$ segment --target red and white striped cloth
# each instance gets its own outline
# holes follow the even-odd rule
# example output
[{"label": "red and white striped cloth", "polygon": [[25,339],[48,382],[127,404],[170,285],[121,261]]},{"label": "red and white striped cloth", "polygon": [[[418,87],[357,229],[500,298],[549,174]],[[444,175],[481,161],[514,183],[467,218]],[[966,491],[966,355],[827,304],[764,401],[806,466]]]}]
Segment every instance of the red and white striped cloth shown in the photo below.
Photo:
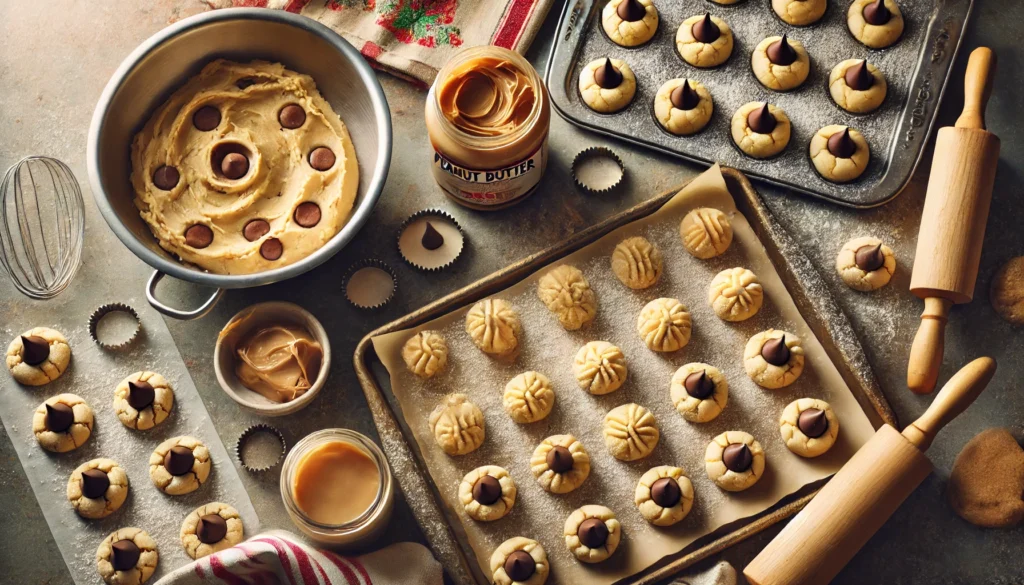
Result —
[{"label": "red and white striped cloth", "polygon": [[442,568],[426,547],[415,543],[397,543],[375,552],[356,557],[346,557],[311,547],[299,541],[298,537],[284,531],[272,531],[252,538],[233,547],[208,556],[181,567],[159,580],[156,585],[208,585],[212,584],[241,585],[442,585]]}]

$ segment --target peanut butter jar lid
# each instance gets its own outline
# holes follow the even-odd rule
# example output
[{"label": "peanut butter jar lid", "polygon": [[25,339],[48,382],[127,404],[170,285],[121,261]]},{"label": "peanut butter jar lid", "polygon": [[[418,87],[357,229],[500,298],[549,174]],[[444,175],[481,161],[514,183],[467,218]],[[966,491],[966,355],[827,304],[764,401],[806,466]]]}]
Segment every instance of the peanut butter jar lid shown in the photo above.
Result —
[{"label": "peanut butter jar lid", "polygon": [[609,148],[598,146],[586,148],[574,157],[571,169],[571,173],[574,182],[578,187],[591,194],[604,194],[615,190],[622,182],[625,176],[625,167],[619,156]]},{"label": "peanut butter jar lid", "polygon": [[259,423],[246,428],[239,437],[236,443],[235,452],[236,457],[243,468],[250,472],[255,473],[268,471],[282,462],[288,449],[283,433],[269,424]]},{"label": "peanut butter jar lid", "polygon": [[121,303],[109,303],[100,306],[89,316],[88,329],[91,338],[102,348],[106,350],[124,350],[137,340],[142,328],[140,317],[135,309],[128,305]]},{"label": "peanut butter jar lid", "polygon": [[398,231],[397,244],[400,255],[407,264],[419,270],[427,272],[435,272],[443,270],[453,265],[463,252],[466,242],[466,237],[460,225],[451,214],[439,209],[425,209],[415,213],[404,222]]},{"label": "peanut butter jar lid", "polygon": [[393,270],[384,262],[374,258],[369,258],[358,261],[347,270],[343,279],[344,295],[348,302],[357,308],[367,310],[377,310],[382,308],[391,301],[397,288],[397,278]]}]

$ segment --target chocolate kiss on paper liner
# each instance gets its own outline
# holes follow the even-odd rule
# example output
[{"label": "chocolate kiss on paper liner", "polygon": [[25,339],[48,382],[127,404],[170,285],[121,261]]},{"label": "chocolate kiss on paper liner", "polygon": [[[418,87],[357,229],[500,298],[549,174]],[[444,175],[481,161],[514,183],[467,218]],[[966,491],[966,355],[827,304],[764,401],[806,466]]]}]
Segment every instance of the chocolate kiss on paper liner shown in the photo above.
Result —
[{"label": "chocolate kiss on paper liner", "polygon": [[[435,272],[449,268],[461,255],[466,245],[466,236],[459,224],[452,215],[440,209],[431,208],[416,212],[402,223],[397,233],[396,244],[400,255],[407,264],[420,271]],[[432,250],[428,245],[437,243],[430,231],[430,227],[440,238],[441,244]]]}]

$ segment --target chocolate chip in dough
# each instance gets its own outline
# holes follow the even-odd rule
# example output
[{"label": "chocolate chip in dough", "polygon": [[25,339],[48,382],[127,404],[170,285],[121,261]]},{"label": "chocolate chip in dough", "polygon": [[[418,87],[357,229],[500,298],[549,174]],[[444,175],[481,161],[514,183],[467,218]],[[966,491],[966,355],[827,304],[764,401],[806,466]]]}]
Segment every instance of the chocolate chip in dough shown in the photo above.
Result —
[{"label": "chocolate chip in dough", "polygon": [[588,518],[579,524],[577,534],[582,544],[589,548],[594,549],[604,546],[607,541],[609,535],[609,531],[605,522],[597,518]]},{"label": "chocolate chip in dough", "polygon": [[113,543],[111,546],[111,563],[115,571],[129,571],[135,568],[141,555],[141,551],[137,545],[131,540],[124,539]]},{"label": "chocolate chip in dough", "polygon": [[279,113],[279,122],[284,129],[296,129],[302,126],[306,119],[306,114],[303,108],[297,104],[290,104],[283,107]]},{"label": "chocolate chip in dough", "polygon": [[815,408],[810,408],[801,412],[798,418],[798,427],[804,435],[810,438],[815,438],[820,437],[825,434],[829,425],[827,417],[823,410]]},{"label": "chocolate chip in dough", "polygon": [[784,34],[780,40],[769,45],[766,50],[767,57],[774,65],[786,66],[790,65],[796,61],[798,57],[797,52],[793,48],[788,41],[788,36]]},{"label": "chocolate chip in dough", "polygon": [[279,239],[275,238],[271,238],[263,242],[260,248],[260,253],[263,258],[267,260],[274,261],[278,260],[283,255],[283,245]]},{"label": "chocolate chip in dough", "polygon": [[709,44],[715,42],[721,35],[720,27],[713,21],[709,12],[706,12],[705,17],[692,25],[691,30],[695,40],[702,43]]},{"label": "chocolate chip in dough", "polygon": [[196,249],[202,249],[207,247],[212,243],[214,235],[211,228],[202,224],[194,224],[187,229],[185,233],[185,244]]},{"label": "chocolate chip in dough", "polygon": [[861,60],[860,62],[848,68],[844,75],[845,82],[849,88],[858,91],[865,91],[871,88],[875,81],[874,75],[868,69],[866,60]]},{"label": "chocolate chip in dough", "polygon": [[680,487],[677,481],[674,478],[668,477],[657,479],[651,486],[651,499],[658,505],[664,508],[673,508],[681,499],[682,495]]},{"label": "chocolate chip in dough", "polygon": [[221,119],[221,113],[216,107],[210,106],[204,106],[195,111],[192,121],[195,128],[204,132],[213,130],[219,126]]},{"label": "chocolate chip in dough", "polygon": [[774,115],[770,111],[768,103],[764,103],[762,108],[755,109],[748,114],[747,119],[748,126],[753,132],[761,134],[771,134],[777,126],[777,121]]},{"label": "chocolate chip in dough", "polygon": [[138,381],[129,381],[128,385],[129,389],[127,397],[127,401],[130,406],[138,412],[151,405],[155,399],[155,390],[151,384],[145,381],[140,380]]},{"label": "chocolate chip in dough", "polygon": [[270,232],[271,225],[265,219],[253,219],[246,223],[243,229],[243,235],[248,242],[253,242]]},{"label": "chocolate chip in dough", "polygon": [[46,429],[56,433],[65,432],[71,426],[74,421],[74,414],[72,408],[66,404],[59,402],[54,404],[46,404],[45,408],[46,412],[44,422]]},{"label": "chocolate chip in dough", "polygon": [[751,467],[753,460],[753,456],[748,446],[742,442],[738,444],[731,444],[726,447],[723,452],[723,462],[728,469],[737,473],[741,473],[746,471]]},{"label": "chocolate chip in dough", "polygon": [[176,445],[167,452],[164,458],[164,466],[171,475],[176,476],[184,475],[192,470],[195,458],[192,450],[184,446]]},{"label": "chocolate chip in dough", "polygon": [[41,337],[37,336],[21,336],[23,346],[22,355],[22,360],[27,364],[31,366],[36,366],[42,363],[48,359],[50,352],[50,346],[48,341]]},{"label": "chocolate chip in dough", "polygon": [[153,173],[152,180],[155,186],[160,189],[165,191],[169,191],[175,187],[178,183],[180,178],[180,174],[176,168],[168,165],[162,165]]},{"label": "chocolate chip in dough", "polygon": [[837,132],[829,137],[827,144],[828,149],[831,154],[838,158],[850,159],[857,150],[857,146],[851,137],[849,127],[842,132]]},{"label": "chocolate chip in dough", "polygon": [[84,497],[92,499],[97,499],[104,496],[110,484],[108,474],[100,469],[93,468],[87,470],[82,473],[82,493]]},{"label": "chocolate chip in dough", "polygon": [[486,475],[477,480],[472,489],[472,495],[474,500],[482,505],[489,505],[493,504],[499,500],[502,492],[501,486],[498,480],[494,476]]},{"label": "chocolate chip in dough", "polygon": [[707,375],[705,370],[700,372],[694,372],[687,376],[684,381],[684,388],[687,394],[692,397],[701,400],[707,399],[712,395],[715,389],[715,384]]},{"label": "chocolate chip in dough", "polygon": [[306,228],[311,228],[317,225],[321,219],[321,210],[318,204],[311,201],[306,201],[297,206],[293,214],[294,221],[300,226]]},{"label": "chocolate chip in dough", "polygon": [[236,180],[245,176],[249,170],[250,164],[248,158],[241,153],[231,152],[224,156],[221,162],[221,170],[225,177],[232,180]]},{"label": "chocolate chip in dough", "polygon": [[573,456],[567,448],[560,446],[556,446],[549,451],[546,457],[546,461],[550,469],[556,473],[564,473],[570,471],[573,467]]},{"label": "chocolate chip in dough", "polygon": [[325,171],[333,167],[336,161],[336,157],[332,150],[326,147],[318,147],[311,152],[309,156],[309,163],[314,170]]},{"label": "chocolate chip in dough", "polygon": [[609,58],[605,58],[605,63],[594,71],[594,80],[602,89],[612,89],[618,87],[623,82],[623,77],[621,73],[612,63]]},{"label": "chocolate chip in dough", "polygon": [[700,98],[696,91],[694,91],[687,78],[683,83],[672,91],[670,95],[670,100],[674,108],[686,111],[696,108],[699,103]]},{"label": "chocolate chip in dough", "polygon": [[522,550],[517,550],[508,555],[503,566],[506,573],[511,580],[516,583],[523,583],[530,579],[536,571],[536,562],[530,554]]},{"label": "chocolate chip in dough", "polygon": [[890,20],[892,15],[888,7],[885,5],[884,0],[877,0],[865,6],[863,10],[863,15],[866,22],[871,25],[880,26],[887,24]]},{"label": "chocolate chip in dough", "polygon": [[864,246],[855,251],[855,263],[860,269],[866,272],[877,270],[883,266],[885,261],[885,257],[881,247],[881,242],[875,246]]},{"label": "chocolate chip in dough", "polygon": [[214,544],[223,540],[227,533],[227,527],[225,519],[216,514],[208,514],[200,517],[197,527],[196,534],[200,541],[207,544]]},{"label": "chocolate chip in dough", "polygon": [[443,235],[428,221],[427,221],[424,233],[421,239],[421,245],[426,249],[431,251],[439,249],[444,243]]},{"label": "chocolate chip in dough", "polygon": [[635,22],[643,19],[646,14],[646,8],[637,0],[624,0],[617,6],[616,11],[617,15],[623,20],[629,22]]},{"label": "chocolate chip in dough", "polygon": [[772,365],[779,366],[785,365],[789,360],[791,356],[791,352],[785,341],[785,334],[779,338],[771,339],[765,342],[761,349],[761,354],[765,361]]}]

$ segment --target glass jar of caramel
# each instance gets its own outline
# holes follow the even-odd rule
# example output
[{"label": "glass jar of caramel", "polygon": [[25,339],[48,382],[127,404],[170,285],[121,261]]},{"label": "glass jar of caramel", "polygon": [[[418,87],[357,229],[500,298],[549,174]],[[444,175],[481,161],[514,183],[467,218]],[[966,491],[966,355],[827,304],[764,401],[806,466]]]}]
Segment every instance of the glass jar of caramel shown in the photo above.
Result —
[{"label": "glass jar of caramel", "polygon": [[547,91],[535,69],[521,55],[503,48],[492,46],[480,46],[462,50],[442,68],[428,94],[426,105],[426,124],[433,151],[432,173],[437,182],[450,198],[465,206],[483,210],[500,209],[521,200],[536,190],[547,164],[550,106]]},{"label": "glass jar of caramel", "polygon": [[283,465],[280,482],[281,496],[286,509],[294,524],[309,537],[324,544],[343,545],[371,540],[385,528],[390,518],[393,506],[393,480],[389,465],[382,451],[365,435],[346,429],[325,429],[313,433],[300,440],[288,455]]}]

